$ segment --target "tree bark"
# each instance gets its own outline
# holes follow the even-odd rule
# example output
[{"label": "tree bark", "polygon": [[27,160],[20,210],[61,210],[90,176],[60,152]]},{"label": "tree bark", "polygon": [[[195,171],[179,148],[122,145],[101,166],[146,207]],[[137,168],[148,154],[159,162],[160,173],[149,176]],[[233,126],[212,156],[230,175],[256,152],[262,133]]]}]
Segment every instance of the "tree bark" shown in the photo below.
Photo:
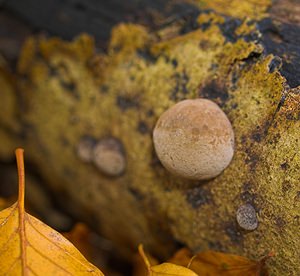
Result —
[{"label": "tree bark", "polygon": [[[32,37],[27,40],[20,55],[15,73],[9,73],[6,66],[0,72],[0,85],[4,101],[0,105],[10,103],[10,110],[5,112],[0,107],[0,135],[2,142],[0,157],[6,157],[18,141],[24,146],[29,160],[37,168],[45,183],[73,216],[90,224],[104,237],[110,239],[124,256],[130,256],[140,242],[155,255],[164,258],[182,244],[195,251],[207,249],[219,250],[258,259],[273,249],[277,255],[269,261],[273,275],[300,274],[298,262],[300,237],[299,145],[300,110],[299,105],[300,55],[298,38],[299,24],[297,16],[282,20],[282,5],[289,10],[290,4],[297,12],[298,6],[287,1],[280,1],[255,13],[243,9],[256,1],[231,1],[239,10],[225,8],[216,0],[203,7],[193,4],[198,10],[186,17],[171,15],[154,27],[128,23],[114,26],[106,53],[96,53],[93,36],[81,35],[69,43],[58,38]],[[159,116],[169,107],[182,99],[198,97],[208,98],[220,105],[231,121],[235,132],[235,155],[231,165],[219,176],[207,182],[194,182],[172,176],[163,168],[155,154],[152,141],[152,130]],[[107,137],[114,137],[124,146],[126,161],[126,172],[119,177],[109,177],[99,171],[93,162],[84,162],[77,149],[84,138],[96,142]],[[251,204],[256,211],[260,226],[254,231],[243,230],[236,222],[236,211],[242,204]],[[87,26],[77,23],[68,35],[62,27],[60,35],[69,38],[83,30],[95,35]],[[108,36],[109,24],[95,38],[104,41]],[[13,11],[21,8],[11,1],[4,4]],[[42,18],[31,19],[43,29]],[[47,28],[55,33],[59,28],[49,24]],[[70,23],[79,18],[70,14]],[[98,7],[88,3],[87,10]],[[99,2],[100,11],[107,3]],[[118,14],[117,4],[112,9]],[[124,16],[110,17],[122,20]],[[245,13],[252,17],[246,20]]]}]

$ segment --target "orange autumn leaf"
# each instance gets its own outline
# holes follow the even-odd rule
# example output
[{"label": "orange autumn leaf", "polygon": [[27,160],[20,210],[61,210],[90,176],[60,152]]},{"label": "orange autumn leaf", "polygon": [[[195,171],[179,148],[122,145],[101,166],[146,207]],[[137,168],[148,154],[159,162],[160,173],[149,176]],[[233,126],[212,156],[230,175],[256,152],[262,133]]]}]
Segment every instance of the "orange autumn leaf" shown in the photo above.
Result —
[{"label": "orange autumn leaf", "polygon": [[11,276],[25,275],[103,275],[102,272],[86,260],[80,252],[66,239],[60,234],[34,217],[25,212],[24,205],[25,176],[24,171],[23,149],[17,149],[16,151],[19,179],[19,194],[18,201],[10,207],[0,212],[0,275],[13,275]]},{"label": "orange autumn leaf", "polygon": [[[132,275],[135,276],[147,276],[148,274],[148,269],[145,265],[145,263],[144,258],[140,255],[142,254],[135,254],[133,258],[133,271]],[[144,252],[144,254],[146,257],[151,267],[159,264],[158,260],[149,254]]]},{"label": "orange autumn leaf", "polygon": [[154,275],[161,276],[189,276],[197,276],[197,274],[191,270],[186,267],[170,263],[164,263],[157,265],[151,266],[151,265],[145,253],[144,254],[143,246],[139,245],[138,249],[140,254],[143,259],[145,264],[148,271],[148,275],[150,276]]},{"label": "orange autumn leaf", "polygon": [[89,228],[83,223],[78,222],[80,223],[76,223],[72,230],[69,232],[62,233],[62,235],[70,241],[86,258],[91,260],[92,258],[92,252],[93,250],[90,239],[91,232]]},{"label": "orange autumn leaf", "polygon": [[268,258],[272,256],[272,253],[258,261],[254,261],[242,256],[235,255],[212,251],[207,251],[199,253],[193,256],[189,250],[184,248],[178,251],[169,261],[178,265],[182,265],[188,267],[195,272],[200,275],[213,276],[217,275],[222,276],[267,276],[268,274],[265,263]]}]

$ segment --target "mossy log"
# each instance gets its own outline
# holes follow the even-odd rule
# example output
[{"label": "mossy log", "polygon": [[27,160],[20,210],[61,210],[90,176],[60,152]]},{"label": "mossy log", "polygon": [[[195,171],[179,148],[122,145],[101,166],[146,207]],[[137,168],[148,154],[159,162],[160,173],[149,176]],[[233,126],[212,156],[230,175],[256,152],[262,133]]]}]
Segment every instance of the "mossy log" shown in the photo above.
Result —
[{"label": "mossy log", "polygon": [[[175,20],[156,31],[150,31],[144,26],[133,24],[121,24],[113,28],[106,54],[96,53],[93,37],[83,34],[69,43],[57,38],[31,37],[24,44],[15,73],[9,73],[3,64],[0,73],[1,98],[0,107],[0,155],[2,159],[9,158],[17,145],[25,148],[27,158],[38,170],[48,186],[73,216],[90,224],[103,236],[113,241],[125,256],[130,256],[140,242],[157,257],[168,257],[178,244],[183,244],[195,251],[210,249],[238,254],[257,259],[273,250],[277,255],[270,260],[271,275],[299,275],[300,216],[299,157],[300,97],[299,78],[294,78],[300,72],[292,69],[299,63],[299,45],[284,39],[291,34],[283,31],[289,26],[292,33],[300,30],[297,22],[292,24],[269,19],[269,0],[247,18],[248,5],[254,5],[257,1],[231,1],[240,10],[229,10],[218,1],[209,1],[212,11],[200,10],[198,15],[188,20]],[[152,131],[159,116],[169,107],[181,100],[199,97],[208,98],[219,104],[232,123],[235,134],[235,155],[229,167],[215,179],[204,182],[189,181],[172,176],[161,165],[154,151],[152,139]],[[83,161],[78,154],[78,145],[87,136],[95,142],[105,137],[113,137],[123,143],[126,159],[126,172],[117,177],[109,177],[99,171],[93,163]],[[259,222],[257,230],[249,231],[241,229],[236,222],[237,207],[247,203],[255,208]]]}]

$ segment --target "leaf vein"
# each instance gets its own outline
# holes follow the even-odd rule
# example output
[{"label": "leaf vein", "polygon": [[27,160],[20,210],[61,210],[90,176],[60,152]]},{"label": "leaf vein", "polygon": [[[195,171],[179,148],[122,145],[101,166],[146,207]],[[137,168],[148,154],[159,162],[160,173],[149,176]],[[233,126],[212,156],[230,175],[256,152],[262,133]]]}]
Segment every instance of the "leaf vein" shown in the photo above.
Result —
[{"label": "leaf vein", "polygon": [[29,223],[35,230],[36,231],[43,237],[59,249],[69,256],[75,260],[83,266],[87,268],[89,271],[91,267],[83,263],[70,253],[66,250],[62,248],[46,236],[42,233],[32,224],[31,219],[28,215],[28,221]]},{"label": "leaf vein", "polygon": [[27,268],[30,272],[31,270],[31,273],[37,276],[39,276],[35,271],[28,266],[27,267]]},{"label": "leaf vein", "polygon": [[2,255],[2,253],[6,250],[4,250],[11,240],[13,236],[14,237],[18,232],[18,228],[14,230],[9,237],[7,241],[3,244],[1,249],[0,251],[0,255]]},{"label": "leaf vein", "polygon": [[0,228],[4,226],[8,221],[9,219],[12,215],[16,209],[17,207],[17,203],[15,206],[7,217],[1,222],[0,227]]},{"label": "leaf vein", "polygon": [[15,260],[11,265],[8,270],[4,273],[3,274],[3,275],[7,275],[13,268],[20,259],[21,261],[20,255],[19,257],[15,259]]},{"label": "leaf vein", "polygon": [[72,275],[71,273],[64,268],[58,264],[56,263],[51,259],[47,256],[45,255],[30,243],[28,241],[28,245],[41,256],[46,259],[53,264],[62,270],[70,275]]}]

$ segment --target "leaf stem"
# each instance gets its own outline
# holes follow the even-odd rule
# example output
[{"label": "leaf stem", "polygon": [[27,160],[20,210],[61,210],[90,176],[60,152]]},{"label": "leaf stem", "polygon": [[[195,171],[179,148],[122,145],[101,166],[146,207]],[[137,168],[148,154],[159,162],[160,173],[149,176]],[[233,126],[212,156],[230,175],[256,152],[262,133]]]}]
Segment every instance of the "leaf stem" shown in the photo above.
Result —
[{"label": "leaf stem", "polygon": [[139,244],[138,249],[139,253],[143,260],[146,266],[148,271],[148,275],[151,275],[151,265],[144,251],[143,246],[142,244]]},{"label": "leaf stem", "polygon": [[25,188],[25,178],[24,159],[24,150],[21,148],[17,148],[15,151],[16,158],[17,160],[18,178],[19,194],[18,199],[19,209],[24,211],[24,206]]},{"label": "leaf stem", "polygon": [[18,199],[19,219],[19,224],[20,242],[21,258],[22,270],[22,274],[23,276],[27,276],[28,275],[28,271],[26,261],[27,263],[26,248],[25,223],[25,209],[24,205],[25,189],[25,179],[24,158],[24,150],[21,148],[17,148],[15,152],[16,157],[17,161],[18,174],[19,184],[19,195]]}]

